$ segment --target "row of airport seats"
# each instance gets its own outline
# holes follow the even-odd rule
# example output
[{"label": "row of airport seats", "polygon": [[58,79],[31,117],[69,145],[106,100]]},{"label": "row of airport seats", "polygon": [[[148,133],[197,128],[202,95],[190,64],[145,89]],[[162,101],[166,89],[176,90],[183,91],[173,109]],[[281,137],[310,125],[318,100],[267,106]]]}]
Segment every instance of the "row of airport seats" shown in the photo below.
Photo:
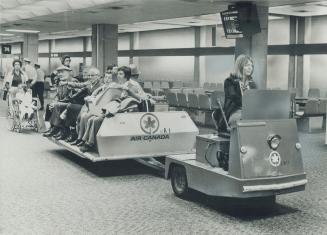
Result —
[{"label": "row of airport seats", "polygon": [[183,93],[187,95],[190,94],[198,94],[196,95],[202,94],[206,94],[206,90],[202,88],[174,88],[167,90],[170,92],[177,93],[175,94],[179,93]]},{"label": "row of airport seats", "polygon": [[[198,88],[199,86],[196,82],[192,81],[151,81],[147,80],[143,82],[143,88],[156,89],[162,89],[181,88]],[[208,90],[223,90],[223,84],[221,83],[211,83],[205,82],[202,87],[203,89]]]},{"label": "row of airport seats", "polygon": [[167,102],[170,108],[171,107],[186,110],[196,110],[208,112],[216,109],[219,108],[218,102],[218,98],[222,105],[224,102],[224,92],[220,91],[215,91],[209,95],[205,94],[201,94],[189,93],[188,94],[182,93],[167,92],[166,94]]},{"label": "row of airport seats", "polygon": [[222,83],[209,83],[205,82],[203,85],[203,89],[208,90],[216,90],[223,91],[224,88]]},{"label": "row of airport seats", "polygon": [[326,122],[327,102],[327,98],[309,98],[303,109],[304,110],[298,111],[297,110],[296,115],[298,126],[300,131],[311,132],[312,128],[311,126],[312,126],[310,119],[314,117],[322,117],[322,129],[325,130],[326,126]]},{"label": "row of airport seats", "polygon": [[[322,97],[321,92],[319,88],[309,88],[308,93],[308,98],[322,98],[323,96]],[[326,92],[326,96],[327,98],[327,94]]]},{"label": "row of airport seats", "polygon": [[169,89],[198,89],[200,88],[206,91],[223,90],[223,84],[219,83],[204,83],[203,87],[199,87],[198,84],[193,81],[183,81],[185,82],[179,81],[144,81],[143,83],[143,87],[146,92],[158,95]]}]

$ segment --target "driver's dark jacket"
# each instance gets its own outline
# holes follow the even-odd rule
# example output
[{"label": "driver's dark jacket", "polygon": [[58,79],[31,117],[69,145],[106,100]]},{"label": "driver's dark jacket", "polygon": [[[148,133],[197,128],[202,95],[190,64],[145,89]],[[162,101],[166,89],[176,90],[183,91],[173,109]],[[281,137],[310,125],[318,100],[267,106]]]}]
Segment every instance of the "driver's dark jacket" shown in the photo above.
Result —
[{"label": "driver's dark jacket", "polygon": [[[224,81],[224,86],[225,100],[223,109],[226,116],[227,121],[233,112],[234,113],[237,110],[242,108],[242,96],[240,86],[240,79],[234,75],[232,74]],[[249,88],[252,89],[256,89],[257,87],[255,83],[251,78],[249,81]]]}]

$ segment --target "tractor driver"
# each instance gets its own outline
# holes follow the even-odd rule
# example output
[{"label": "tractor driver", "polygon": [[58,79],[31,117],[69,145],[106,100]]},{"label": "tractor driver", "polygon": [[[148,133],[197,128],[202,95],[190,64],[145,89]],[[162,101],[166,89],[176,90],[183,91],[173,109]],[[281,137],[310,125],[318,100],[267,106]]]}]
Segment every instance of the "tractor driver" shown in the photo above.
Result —
[{"label": "tractor driver", "polygon": [[[226,118],[228,122],[229,126],[235,126],[236,122],[241,119],[242,113],[242,97],[245,91],[249,89],[256,89],[257,87],[255,83],[252,78],[254,66],[252,58],[249,56],[241,54],[237,58],[235,62],[234,70],[226,80],[225,79],[224,86],[225,100],[223,108]],[[221,120],[218,125],[224,125]],[[223,127],[222,127],[221,129],[227,129]]]}]

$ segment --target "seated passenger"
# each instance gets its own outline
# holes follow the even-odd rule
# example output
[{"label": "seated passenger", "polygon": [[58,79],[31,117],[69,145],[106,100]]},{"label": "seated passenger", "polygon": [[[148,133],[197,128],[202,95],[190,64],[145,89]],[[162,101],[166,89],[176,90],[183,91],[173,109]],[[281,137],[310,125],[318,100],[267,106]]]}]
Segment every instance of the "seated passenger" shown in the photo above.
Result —
[{"label": "seated passenger", "polygon": [[[123,66],[118,69],[117,79],[118,77],[118,83],[115,88],[119,88],[123,90],[120,96],[120,101],[117,105],[113,104],[118,102],[115,100],[110,102],[107,106],[103,107],[104,112],[100,116],[96,116],[89,119],[87,126],[86,131],[82,139],[82,141],[79,145],[80,151],[85,152],[89,151],[95,147],[96,143],[96,137],[97,133],[100,128],[103,121],[105,117],[112,117],[115,113],[120,111],[126,108],[129,104],[136,105],[134,104],[139,103],[144,99],[146,99],[146,95],[140,85],[136,82],[130,80],[131,72],[131,68]],[[131,101],[123,105],[123,101],[128,99]],[[134,98],[130,100],[129,97]]]},{"label": "seated passenger", "polygon": [[57,89],[56,100],[53,102],[47,105],[45,117],[45,120],[50,122],[50,129],[44,133],[44,136],[47,137],[57,135],[63,127],[63,124],[61,119],[60,118],[61,113],[65,110],[68,104],[67,104],[66,100],[68,96],[69,96],[71,92],[71,88],[68,87],[66,83],[74,80],[72,77],[71,71],[73,71],[68,67],[64,66],[60,66],[57,70],[57,76],[60,81],[61,79],[61,84],[58,85]]},{"label": "seated passenger", "polygon": [[105,83],[103,86],[94,91],[91,96],[85,98],[86,102],[86,106],[82,109],[77,119],[76,125],[77,129],[78,136],[77,140],[72,143],[72,145],[80,144],[85,133],[89,119],[98,116],[102,114],[102,109],[105,105],[111,101],[120,97],[122,90],[115,87],[116,80],[112,80],[112,74],[106,72],[104,79]]},{"label": "seated passenger", "polygon": [[93,92],[97,91],[102,85],[100,77],[100,72],[96,67],[91,67],[88,71],[88,75],[87,75],[89,79],[85,82],[81,83],[68,82],[67,85],[75,89],[80,87],[80,89],[75,95],[71,97],[70,103],[68,104],[66,109],[61,117],[64,122],[64,126],[67,131],[66,135],[61,135],[59,139],[64,139],[68,142],[72,142],[77,139],[76,126],[76,122],[80,112],[84,104],[84,99],[89,96],[93,94]]},{"label": "seated passenger", "polygon": [[17,94],[16,93],[16,98],[19,102],[20,118],[22,120],[30,120],[33,118],[34,112],[37,108],[36,101],[33,101],[31,90],[28,90],[26,86],[23,86],[19,88]]},{"label": "seated passenger", "polygon": [[[225,100],[223,108],[226,118],[228,122],[229,126],[235,126],[236,122],[241,119],[242,110],[242,97],[245,91],[249,89],[255,89],[256,85],[252,78],[253,68],[253,59],[249,56],[243,55],[239,55],[235,62],[234,68],[234,72],[230,74],[230,76],[225,80],[224,85]],[[219,120],[217,121],[219,130],[228,130],[222,117],[219,117]]]}]

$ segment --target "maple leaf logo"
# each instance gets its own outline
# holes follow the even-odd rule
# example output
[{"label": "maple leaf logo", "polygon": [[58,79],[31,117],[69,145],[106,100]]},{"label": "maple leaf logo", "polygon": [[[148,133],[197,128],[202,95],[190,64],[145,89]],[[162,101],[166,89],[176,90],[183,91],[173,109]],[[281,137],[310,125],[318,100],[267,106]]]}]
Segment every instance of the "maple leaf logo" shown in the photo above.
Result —
[{"label": "maple leaf logo", "polygon": [[156,121],[149,116],[148,116],[147,120],[144,121],[145,127],[147,129],[154,129],[155,127],[155,123]]},{"label": "maple leaf logo", "polygon": [[159,121],[157,117],[155,115],[151,114],[146,114],[142,116],[140,121],[141,128],[144,132],[148,134],[152,134],[156,132],[158,130],[159,126]]},{"label": "maple leaf logo", "polygon": [[273,165],[275,167],[279,166],[281,161],[281,157],[280,157],[279,153],[275,152],[272,152],[270,155],[270,161],[271,165]]}]

